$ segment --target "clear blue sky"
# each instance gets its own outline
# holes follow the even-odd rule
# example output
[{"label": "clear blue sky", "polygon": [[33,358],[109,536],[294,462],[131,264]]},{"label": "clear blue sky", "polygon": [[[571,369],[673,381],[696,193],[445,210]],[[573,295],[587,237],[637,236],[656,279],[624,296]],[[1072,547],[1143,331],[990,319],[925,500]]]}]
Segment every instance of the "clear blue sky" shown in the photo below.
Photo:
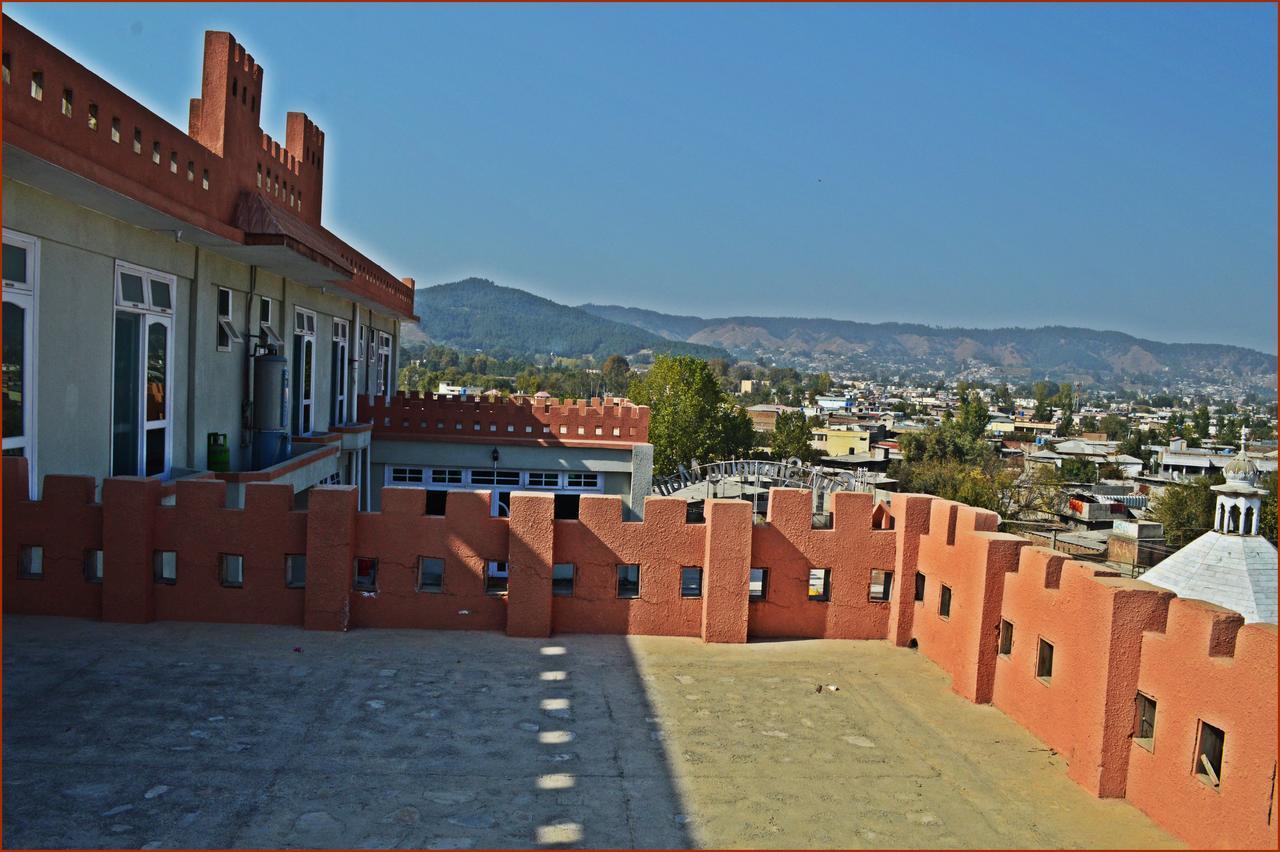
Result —
[{"label": "clear blue sky", "polygon": [[1277,13],[1275,5],[1034,6],[527,6],[167,4],[12,4],[4,10],[185,129],[188,99],[197,93],[203,29],[231,30],[265,68],[264,129],[281,140],[286,110],[307,111],[327,134],[325,222],[392,270],[426,285],[478,274],[572,304],[594,300],[699,315],[784,314],[977,326],[1067,324],[1121,330],[1161,340],[1237,343],[1277,351]]}]

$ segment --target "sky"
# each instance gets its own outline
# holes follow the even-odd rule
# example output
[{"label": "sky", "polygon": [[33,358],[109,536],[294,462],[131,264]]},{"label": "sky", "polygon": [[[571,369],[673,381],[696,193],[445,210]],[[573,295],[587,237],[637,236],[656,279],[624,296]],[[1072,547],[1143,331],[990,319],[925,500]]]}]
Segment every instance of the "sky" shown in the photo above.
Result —
[{"label": "sky", "polygon": [[1275,353],[1277,335],[1277,5],[657,5],[37,4],[5,3],[6,12],[182,129],[199,84],[203,30],[229,29],[264,68],[263,130],[283,141],[286,111],[304,111],[326,132],[325,224],[395,274],[433,285],[476,274],[570,304],[611,303],[700,316],[786,315],[976,327],[1066,325],[1118,330],[1161,341],[1235,343]]}]

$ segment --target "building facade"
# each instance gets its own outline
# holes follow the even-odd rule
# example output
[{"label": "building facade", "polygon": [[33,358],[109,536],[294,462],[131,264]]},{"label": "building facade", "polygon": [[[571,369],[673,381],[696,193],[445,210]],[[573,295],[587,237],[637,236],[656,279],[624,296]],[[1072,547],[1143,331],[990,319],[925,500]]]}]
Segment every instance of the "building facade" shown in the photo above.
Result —
[{"label": "building facade", "polygon": [[[263,70],[229,33],[206,33],[200,96],[192,99],[187,131],[177,128],[8,17],[4,18],[4,264],[4,453],[26,457],[34,494],[46,469],[87,475],[174,478],[208,474],[228,480],[235,501],[248,481],[286,481],[299,493],[320,482],[366,484],[371,467],[369,427],[358,420],[358,401],[394,392],[399,320],[412,317],[413,281],[398,279],[323,227],[320,216],[325,165],[324,134],[303,113],[289,113],[284,146],[261,132]],[[277,359],[270,398],[257,385],[264,357]],[[279,446],[255,459],[254,446],[269,425],[280,438]]]}]

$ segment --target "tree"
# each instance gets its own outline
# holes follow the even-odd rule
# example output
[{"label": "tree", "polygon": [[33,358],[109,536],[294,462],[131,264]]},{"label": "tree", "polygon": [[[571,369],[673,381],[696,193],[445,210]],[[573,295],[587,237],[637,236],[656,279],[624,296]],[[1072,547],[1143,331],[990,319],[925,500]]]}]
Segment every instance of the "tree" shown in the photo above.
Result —
[{"label": "tree", "polygon": [[1040,423],[1046,423],[1050,421],[1052,417],[1052,407],[1047,398],[1037,398],[1036,405],[1033,414],[1034,421]]},{"label": "tree", "polygon": [[962,397],[959,409],[958,426],[964,434],[976,439],[983,435],[990,420],[989,412],[986,404],[977,390],[971,390]]},{"label": "tree", "polygon": [[1268,492],[1262,501],[1259,523],[1261,534],[1275,545],[1277,540],[1277,473],[1269,473],[1260,477],[1257,484],[1259,488],[1264,488]]},{"label": "tree", "polygon": [[993,398],[998,410],[1002,413],[1012,415],[1015,405],[1013,395],[1007,385],[1003,384],[996,388]]},{"label": "tree", "polygon": [[1098,425],[1098,430],[1106,433],[1108,440],[1120,440],[1129,433],[1129,426],[1127,421],[1117,415],[1109,413],[1102,418]]},{"label": "tree", "polygon": [[1202,440],[1207,440],[1210,436],[1210,413],[1207,406],[1202,404],[1195,411],[1192,418],[1192,425],[1197,436]]},{"label": "tree", "polygon": [[1055,429],[1055,435],[1059,437],[1067,437],[1075,433],[1073,416],[1070,408],[1066,408],[1062,417]]},{"label": "tree", "polygon": [[1170,484],[1150,503],[1150,516],[1163,525],[1166,539],[1173,547],[1181,547],[1213,527],[1216,496],[1210,486],[1223,482],[1221,475],[1213,477],[1198,477],[1187,482]]},{"label": "tree", "polygon": [[811,447],[813,436],[810,420],[801,411],[782,411],[777,416],[770,444],[774,459],[784,459],[795,457],[807,462],[813,461],[819,453]]},{"label": "tree", "polygon": [[1061,470],[1063,479],[1070,482],[1085,483],[1097,482],[1099,474],[1097,466],[1085,460],[1070,457],[1063,460]]},{"label": "tree", "polygon": [[602,372],[606,385],[610,391],[619,392],[625,389],[629,372],[631,368],[629,363],[625,357],[616,353],[609,356],[602,365]]},{"label": "tree", "polygon": [[750,420],[743,409],[733,404],[720,387],[717,378],[707,363],[693,356],[659,355],[646,375],[632,380],[629,396],[636,403],[650,407],[649,438],[654,447],[654,473],[660,476],[670,475],[682,464],[728,459],[748,453],[754,443]]},{"label": "tree", "polygon": [[1099,425],[1097,419],[1092,415],[1084,415],[1080,421],[1080,428],[1083,433],[1095,433],[1099,431]]}]

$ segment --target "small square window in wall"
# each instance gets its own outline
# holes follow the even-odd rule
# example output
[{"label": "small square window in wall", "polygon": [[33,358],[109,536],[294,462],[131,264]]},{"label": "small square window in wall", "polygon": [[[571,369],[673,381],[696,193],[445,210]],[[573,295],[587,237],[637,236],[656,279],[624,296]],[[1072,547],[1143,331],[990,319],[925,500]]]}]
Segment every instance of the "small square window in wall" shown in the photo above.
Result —
[{"label": "small square window in wall", "polygon": [[195,168],[194,161],[188,161],[186,171],[186,178],[188,182],[194,182],[195,174]]},{"label": "small square window in wall", "polygon": [[1216,789],[1220,787],[1222,772],[1222,764],[1225,736],[1224,731],[1202,720],[1199,723],[1194,774],[1207,784]]},{"label": "small square window in wall", "polygon": [[1132,739],[1136,744],[1149,751],[1153,751],[1155,723],[1157,705],[1156,700],[1145,694],[1138,691],[1135,698],[1135,718]]},{"label": "small square window in wall", "polygon": [[3,73],[3,84],[8,86],[11,82],[11,56],[9,52],[3,52],[3,61],[2,65]]},{"label": "small square window in wall", "polygon": [[98,117],[98,108],[97,104],[91,103],[88,106],[88,128],[92,131],[97,131],[99,126]]},{"label": "small square window in wall", "polygon": [[940,588],[939,607],[938,612],[940,617],[949,619],[952,599],[952,592],[949,586],[943,584]]},{"label": "small square window in wall", "polygon": [[153,164],[159,165],[161,162],[161,145],[159,141],[153,142],[152,159]]},{"label": "small square window in wall", "polygon": [[177,555],[175,551],[155,551],[153,558],[153,569],[155,582],[160,584],[171,585],[176,584],[176,559]]},{"label": "small square window in wall", "polygon": [[430,557],[420,557],[419,562],[418,591],[432,593],[443,593],[443,580],[445,563],[443,559]]},{"label": "small square window in wall", "polygon": [[244,583],[244,559],[242,554],[220,554],[220,582],[224,587],[233,588],[242,588]]},{"label": "small square window in wall", "polygon": [[85,550],[83,565],[84,576],[86,581],[92,583],[101,583],[103,575],[103,551],[99,549]]},{"label": "small square window in wall", "polygon": [[575,567],[573,563],[559,563],[553,565],[552,576],[552,596],[572,597],[574,591]]},{"label": "small square window in wall", "polygon": [[113,143],[118,144],[121,138],[120,125],[120,121],[118,117],[113,117],[112,119],[110,139]]},{"label": "small square window in wall", "polygon": [[428,490],[426,497],[426,507],[425,514],[429,516],[446,516],[448,490]]},{"label": "small square window in wall", "polygon": [[73,117],[73,90],[64,87],[61,104],[61,111],[64,116],[69,118]]},{"label": "small square window in wall", "polygon": [[135,127],[133,142],[133,152],[136,154],[142,154],[142,132],[140,128]]},{"label": "small square window in wall", "polygon": [[208,190],[210,185],[209,178],[209,173],[208,169],[203,169],[202,172],[202,182],[201,180],[203,190]]},{"label": "small square window in wall", "polygon": [[568,434],[568,427],[565,425],[559,425],[559,434],[563,435]]},{"label": "small square window in wall", "polygon": [[1011,654],[1013,642],[1013,633],[1014,627],[1012,623],[1006,620],[1002,619],[999,627],[998,650],[998,654],[1006,657]]},{"label": "small square window in wall", "polygon": [[377,558],[363,557],[357,557],[354,562],[354,588],[359,591],[376,591],[376,582],[378,563]]},{"label": "small square window in wall", "polygon": [[43,101],[43,93],[44,77],[42,71],[33,71],[31,81],[31,97],[38,101]]},{"label": "small square window in wall", "polygon": [[41,579],[43,575],[43,548],[39,546],[21,546],[19,554],[19,577],[26,579]]},{"label": "small square window in wall", "polygon": [[508,563],[504,561],[488,561],[486,565],[485,590],[487,594],[503,595],[507,593],[508,589],[509,574]]},{"label": "small square window in wall", "polygon": [[893,572],[881,570],[872,570],[870,575],[869,594],[869,600],[875,602],[885,602],[890,600],[893,578]]},{"label": "small square window in wall", "polygon": [[559,493],[554,495],[554,520],[578,520],[580,516],[580,494],[563,494]]},{"label": "small square window in wall", "polygon": [[830,569],[810,569],[808,573],[808,588],[807,599],[811,601],[825,602],[830,600]]},{"label": "small square window in wall", "polygon": [[170,160],[170,172],[174,174],[178,174],[178,166],[179,162],[177,152],[175,151],[171,151]]},{"label": "small square window in wall", "polygon": [[1036,664],[1036,677],[1046,683],[1050,682],[1053,674],[1054,652],[1054,646],[1041,637],[1038,641]]},{"label": "small square window in wall", "polygon": [[617,598],[634,599],[639,597],[640,591],[640,566],[636,564],[619,564],[617,568]]},{"label": "small square window in wall", "polygon": [[763,601],[767,599],[768,583],[768,568],[751,568],[749,574],[749,601]]},{"label": "small square window in wall", "polygon": [[926,575],[921,572],[916,572],[915,579],[914,602],[924,602],[926,584]]},{"label": "small square window in wall", "polygon": [[285,556],[285,582],[287,588],[304,588],[306,583],[307,558],[305,554],[291,554]]},{"label": "small square window in wall", "polygon": [[687,566],[681,568],[681,598],[698,598],[702,596],[702,585],[703,569],[699,567],[691,567]]}]

